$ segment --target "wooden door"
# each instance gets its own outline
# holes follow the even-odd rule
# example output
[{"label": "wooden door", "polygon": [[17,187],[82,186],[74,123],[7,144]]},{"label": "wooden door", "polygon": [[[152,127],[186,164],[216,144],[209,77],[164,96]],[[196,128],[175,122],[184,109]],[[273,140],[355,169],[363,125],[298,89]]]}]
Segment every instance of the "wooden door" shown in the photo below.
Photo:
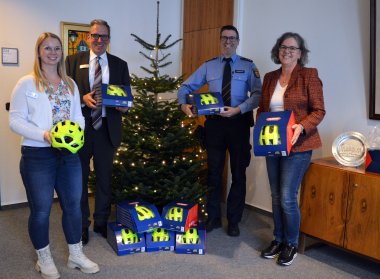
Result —
[{"label": "wooden door", "polygon": [[346,235],[344,244],[344,248],[348,249],[373,258],[380,260],[380,175],[350,173],[348,208],[346,231]]},{"label": "wooden door", "polygon": [[[225,25],[229,25],[233,24],[233,14],[234,0],[184,0],[184,15],[183,40],[182,63],[182,73],[185,79],[191,75],[202,63],[216,56],[220,55],[220,28]],[[223,183],[222,199],[226,200],[226,194],[228,171],[228,153],[224,168]],[[204,116],[197,117],[197,123],[201,125],[205,122]],[[209,87],[203,86],[198,92],[207,92]]]},{"label": "wooden door", "polygon": [[220,55],[220,41],[219,37],[220,29],[223,25],[233,24],[233,10],[234,0],[184,0],[184,23],[182,67],[182,72],[185,76],[185,78],[192,74],[202,63],[216,56]]},{"label": "wooden door", "polygon": [[306,234],[326,241],[336,245],[342,246],[344,241],[345,233],[345,225],[348,189],[348,173],[339,169],[320,165],[312,163],[303,180],[301,191],[301,201],[300,205],[301,211],[301,232]]}]

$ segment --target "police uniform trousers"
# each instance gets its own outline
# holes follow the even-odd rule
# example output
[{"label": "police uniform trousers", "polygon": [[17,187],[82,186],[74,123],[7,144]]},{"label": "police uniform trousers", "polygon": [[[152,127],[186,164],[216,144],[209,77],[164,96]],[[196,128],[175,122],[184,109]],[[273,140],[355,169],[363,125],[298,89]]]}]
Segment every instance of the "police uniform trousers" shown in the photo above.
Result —
[{"label": "police uniform trousers", "polygon": [[95,207],[93,216],[95,225],[100,226],[106,225],[111,212],[111,201],[112,195],[111,178],[113,166],[113,159],[116,148],[113,146],[109,137],[108,126],[106,118],[103,118],[102,125],[97,131],[92,127],[91,118],[85,118],[85,142],[83,147],[79,151],[79,156],[81,160],[83,188],[81,201],[82,217],[82,227],[87,229],[90,225],[90,212],[88,198],[88,183],[90,171],[90,162],[92,157],[95,174]]},{"label": "police uniform trousers", "polygon": [[226,152],[228,150],[230,157],[230,164],[232,179],[231,185],[227,200],[227,222],[236,224],[241,221],[242,216],[245,205],[246,187],[246,169],[249,165],[251,156],[250,133],[250,128],[252,112],[250,112],[242,115],[241,114],[231,118],[227,118],[219,116],[208,116],[205,123],[205,137],[207,154],[208,170],[208,192],[207,210],[209,219],[221,218],[221,210],[220,206],[222,190],[222,181]]}]

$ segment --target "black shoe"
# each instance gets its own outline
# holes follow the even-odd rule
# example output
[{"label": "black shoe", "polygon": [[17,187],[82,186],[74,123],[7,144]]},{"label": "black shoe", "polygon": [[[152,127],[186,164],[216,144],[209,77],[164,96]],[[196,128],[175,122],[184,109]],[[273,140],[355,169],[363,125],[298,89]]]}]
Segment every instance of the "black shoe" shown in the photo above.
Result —
[{"label": "black shoe", "polygon": [[210,232],[214,229],[220,228],[222,227],[222,223],[220,218],[210,218],[212,219],[208,219],[205,226],[206,230],[206,232]]},{"label": "black shoe", "polygon": [[82,244],[85,245],[89,242],[89,230],[86,226],[86,228],[82,228],[82,237],[81,235]]},{"label": "black shoe", "polygon": [[285,245],[281,251],[279,256],[277,260],[277,264],[284,266],[288,266],[292,264],[293,261],[297,255],[297,247],[293,246],[288,244],[289,245]]},{"label": "black shoe", "polygon": [[283,244],[278,242],[274,240],[273,240],[270,245],[270,246],[265,249],[261,252],[261,257],[269,259],[272,259],[276,257],[280,254],[281,250],[282,250]]},{"label": "black shoe", "polygon": [[98,225],[94,225],[94,232],[97,233],[101,234],[102,237],[107,238],[107,225],[103,225],[99,226]]},{"label": "black shoe", "polygon": [[227,234],[232,237],[236,237],[240,235],[240,232],[239,227],[237,223],[229,223],[228,225]]}]

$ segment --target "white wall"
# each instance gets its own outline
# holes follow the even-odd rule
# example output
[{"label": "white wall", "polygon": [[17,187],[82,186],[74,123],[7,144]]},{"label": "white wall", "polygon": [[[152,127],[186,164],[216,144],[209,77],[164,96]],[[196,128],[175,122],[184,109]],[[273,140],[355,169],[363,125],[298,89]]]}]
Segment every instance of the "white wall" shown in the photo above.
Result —
[{"label": "white wall", "polygon": [[[111,27],[111,41],[110,48],[112,53],[128,61],[130,72],[143,76],[147,75],[140,69],[140,65],[148,66],[147,62],[139,53],[142,49],[130,34],[133,33],[150,43],[155,43],[156,25],[156,0],[114,0],[110,1],[88,0],[68,0],[62,1],[40,0],[20,0],[14,1],[0,0],[1,15],[0,20],[0,47],[10,47],[19,49],[19,66],[7,66],[0,64],[0,133],[1,137],[0,152],[0,181],[1,205],[13,204],[27,201],[18,168],[20,156],[20,137],[9,131],[8,124],[8,113],[4,108],[4,104],[9,101],[11,92],[18,79],[32,70],[34,55],[34,46],[37,38],[41,32],[49,31],[60,35],[60,22],[88,23],[95,18],[101,18],[107,20]],[[170,34],[172,38],[169,42],[182,37],[181,25],[182,21],[182,1],[174,0],[160,0],[160,30],[163,38]],[[180,69],[181,46],[178,44],[167,51],[171,53],[169,60],[174,63],[161,71],[173,76],[180,74]]]},{"label": "white wall", "polygon": [[[270,51],[275,41],[283,32],[292,31],[300,33],[307,41],[310,51],[310,67],[317,67],[323,82],[327,114],[319,128],[324,147],[314,153],[314,157],[331,156],[331,146],[334,140],[340,133],[352,130],[367,134],[371,128],[379,123],[368,119],[369,73],[369,1],[357,0],[236,0],[235,22],[241,33],[240,54],[254,60],[260,70],[261,75],[278,67],[270,59]],[[131,73],[141,74],[140,65],[145,62],[138,53],[141,49],[129,34],[134,33],[153,43],[155,28],[156,0],[114,0],[111,9],[108,2],[96,0],[73,1],[21,0],[14,1],[0,0],[0,9],[2,13],[0,20],[0,47],[17,47],[20,52],[20,65],[15,67],[0,65],[0,132],[1,136],[0,155],[0,185],[2,205],[26,201],[23,187],[18,172],[19,152],[19,137],[11,133],[8,128],[8,114],[4,109],[4,103],[8,101],[11,90],[18,79],[32,69],[34,44],[38,35],[45,30],[60,33],[59,21],[86,23],[95,18],[105,18],[110,24],[112,29],[111,52],[128,61]],[[253,159],[248,171],[247,194],[247,203],[269,211],[271,210],[269,189],[264,160],[258,157]],[[171,34],[173,39],[181,38],[182,8],[180,0],[161,0],[160,8],[160,29],[163,36]],[[170,49],[173,65],[166,70],[169,75],[177,75],[180,71],[180,45]],[[98,3],[99,8],[92,8]]]},{"label": "white wall", "polygon": [[[254,60],[259,68],[262,75],[279,67],[270,60],[270,52],[277,38],[283,33],[288,31],[297,32],[306,39],[310,51],[308,67],[316,67],[323,82],[325,103],[327,113],[319,128],[324,147],[314,152],[314,158],[319,157],[332,156],[331,147],[334,140],[340,133],[348,131],[357,131],[366,135],[372,127],[380,123],[368,119],[369,80],[370,16],[370,1],[356,0],[289,0],[285,1],[277,0],[239,0],[239,10],[241,38],[241,54]],[[249,169],[248,190],[247,203],[271,211],[270,195],[263,158],[254,158]]]}]

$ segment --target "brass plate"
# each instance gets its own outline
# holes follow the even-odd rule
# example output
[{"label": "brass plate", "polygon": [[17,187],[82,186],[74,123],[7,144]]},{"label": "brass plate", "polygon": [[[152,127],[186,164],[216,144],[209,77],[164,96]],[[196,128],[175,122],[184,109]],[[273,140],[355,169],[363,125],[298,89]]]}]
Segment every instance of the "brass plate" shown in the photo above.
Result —
[{"label": "brass plate", "polygon": [[355,167],[359,166],[364,163],[366,156],[366,152],[365,137],[361,134],[357,132],[347,132],[338,136],[335,140],[332,146],[332,151],[333,155],[338,162],[344,166]]}]

